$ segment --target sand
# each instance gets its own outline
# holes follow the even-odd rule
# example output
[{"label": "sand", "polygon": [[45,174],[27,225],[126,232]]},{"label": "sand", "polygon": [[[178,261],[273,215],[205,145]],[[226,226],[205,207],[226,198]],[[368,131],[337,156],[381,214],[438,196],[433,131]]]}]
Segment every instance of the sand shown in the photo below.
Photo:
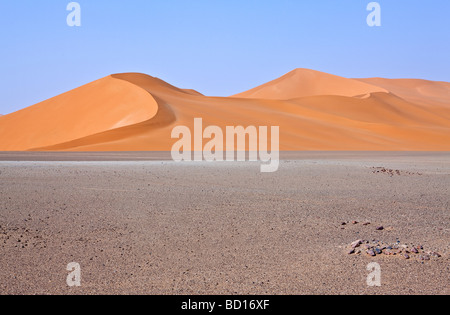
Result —
[{"label": "sand", "polygon": [[176,141],[170,137],[173,127],[183,125],[193,128],[194,118],[202,118],[205,126],[215,125],[223,129],[227,126],[280,126],[280,150],[287,151],[446,151],[450,151],[450,83],[423,80],[350,79],[307,69],[297,69],[280,78],[246,92],[230,97],[208,97],[194,90],[177,88],[157,78],[138,73],[118,74],[109,76],[17,112],[0,117],[0,151],[170,151]]},{"label": "sand", "polygon": [[[446,153],[388,153],[334,152],[284,153],[290,156],[281,162],[279,172],[267,174],[259,173],[259,163],[219,163],[193,162],[177,164],[170,161],[157,161],[158,155],[127,152],[118,152],[114,161],[99,161],[98,153],[80,153],[72,158],[63,152],[65,161],[56,162],[62,155],[38,153],[40,161],[25,161],[24,153],[1,154],[0,171],[0,294],[342,294],[449,294],[449,219],[450,155]],[[347,255],[345,246],[359,238],[424,245],[426,249],[439,252],[444,257],[423,262],[384,256],[375,257]],[[66,265],[71,262],[79,262],[82,270],[82,286],[70,289],[66,284]],[[371,262],[378,262],[382,269],[382,287],[368,287],[366,266]],[[400,176],[374,172],[378,166],[400,171]],[[372,222],[369,226],[349,224],[342,229],[341,222]],[[376,231],[375,226],[385,226],[384,231]]]}]

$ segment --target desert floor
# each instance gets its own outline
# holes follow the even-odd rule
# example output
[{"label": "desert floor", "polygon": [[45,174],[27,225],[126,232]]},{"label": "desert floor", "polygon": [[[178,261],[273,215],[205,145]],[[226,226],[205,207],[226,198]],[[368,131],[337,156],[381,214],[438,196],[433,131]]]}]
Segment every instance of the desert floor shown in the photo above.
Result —
[{"label": "desert floor", "polygon": [[[450,204],[450,153],[399,153],[312,152],[308,153],[284,153],[278,173],[260,173],[259,163],[173,163],[164,154],[128,153],[0,153],[0,294],[449,294]],[[397,256],[348,255],[348,245],[358,239],[380,242],[423,245],[425,250],[439,252],[443,257],[424,261],[412,253],[410,260]],[[67,287],[67,264],[77,262],[81,267],[81,287]],[[365,281],[370,272],[365,268],[372,261],[381,265],[381,287],[369,287]]]}]

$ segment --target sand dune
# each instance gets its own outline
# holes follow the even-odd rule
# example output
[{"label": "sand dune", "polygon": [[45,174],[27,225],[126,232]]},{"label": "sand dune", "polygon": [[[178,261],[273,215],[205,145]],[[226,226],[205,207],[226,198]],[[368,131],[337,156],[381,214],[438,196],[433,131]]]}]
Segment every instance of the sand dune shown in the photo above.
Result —
[{"label": "sand dune", "polygon": [[388,90],[406,100],[428,108],[434,112],[444,116],[450,119],[450,83],[446,82],[439,82],[414,79],[393,79],[371,78],[369,79],[359,79],[359,81],[379,86]]},{"label": "sand dune", "polygon": [[280,150],[393,150],[450,151],[450,83],[419,80],[349,79],[311,70],[297,69],[278,79],[246,92],[230,97],[207,97],[194,90],[177,88],[159,79],[143,74],[133,73],[112,75],[15,113],[0,118],[0,151],[34,150],[39,151],[63,150],[70,151],[169,151],[175,141],[171,137],[171,130],[178,125],[193,127],[194,118],[203,118],[204,125],[231,126],[262,126],[275,125],[280,126]]},{"label": "sand dune", "polygon": [[274,100],[285,99],[290,99],[309,96],[330,95],[346,96],[351,97],[376,92],[387,92],[389,91],[378,86],[363,82],[359,80],[349,79],[317,71],[306,69],[297,69],[277,79],[245,92],[236,95],[234,97],[268,99]]},{"label": "sand dune", "polygon": [[449,97],[450,99],[450,83],[413,79],[394,79],[372,78],[367,79],[356,79],[356,80],[381,87],[405,99],[414,100],[422,99],[430,101],[440,102],[450,108]]},{"label": "sand dune", "polygon": [[100,132],[138,123],[150,119],[155,116],[158,110],[157,104],[151,95],[137,85],[133,85],[125,81],[115,79],[109,76],[43,102],[3,117],[0,126],[0,144],[1,150],[27,150],[34,147],[47,146],[80,138]]}]

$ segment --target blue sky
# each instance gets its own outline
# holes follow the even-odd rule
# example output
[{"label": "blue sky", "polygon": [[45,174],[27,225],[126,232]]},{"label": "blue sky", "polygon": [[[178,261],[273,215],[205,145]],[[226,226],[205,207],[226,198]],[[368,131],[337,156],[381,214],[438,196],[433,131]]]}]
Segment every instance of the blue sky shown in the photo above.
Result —
[{"label": "blue sky", "polygon": [[6,114],[54,96],[110,74],[124,72],[141,72],[156,76],[181,88],[192,88],[210,96],[228,96],[251,88],[276,78],[298,67],[309,68],[347,77],[419,78],[450,82],[450,1],[438,0],[379,0],[382,11],[382,26],[371,28],[366,23],[368,0],[142,0],[123,1],[113,0],[80,0],[82,27],[69,27],[66,23],[68,0],[1,0],[0,5],[0,35],[2,48],[0,52],[0,113]]}]

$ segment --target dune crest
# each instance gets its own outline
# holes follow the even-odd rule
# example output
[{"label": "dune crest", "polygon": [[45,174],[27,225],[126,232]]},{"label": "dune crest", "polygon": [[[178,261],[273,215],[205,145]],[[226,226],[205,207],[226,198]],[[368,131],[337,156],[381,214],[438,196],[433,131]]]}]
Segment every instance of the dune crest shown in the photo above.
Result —
[{"label": "dune crest", "polygon": [[0,117],[0,151],[16,150],[55,151],[170,151],[176,141],[170,137],[173,127],[181,125],[193,128],[194,118],[202,118],[204,126],[215,125],[224,129],[228,126],[280,126],[280,150],[317,150],[436,151],[450,151],[450,108],[449,83],[420,80],[349,79],[311,70],[298,69],[278,79],[251,90],[232,97],[209,97],[188,89],[180,89],[160,79],[139,73],[128,73],[112,75],[17,112]]},{"label": "dune crest", "polygon": [[205,95],[193,89],[182,89],[182,91],[188,94],[200,96],[205,96]]}]

